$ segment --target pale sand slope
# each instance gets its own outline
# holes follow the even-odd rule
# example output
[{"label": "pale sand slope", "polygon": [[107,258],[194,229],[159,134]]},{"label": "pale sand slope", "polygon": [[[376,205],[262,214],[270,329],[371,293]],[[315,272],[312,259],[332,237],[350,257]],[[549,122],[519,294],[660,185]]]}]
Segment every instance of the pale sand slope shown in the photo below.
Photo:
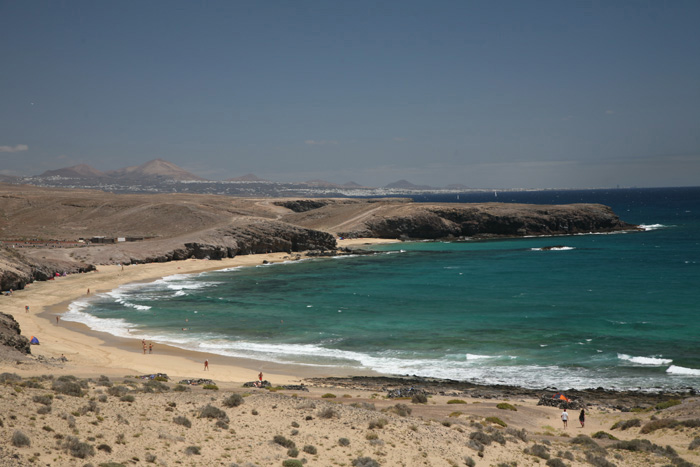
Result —
[{"label": "pale sand slope", "polygon": [[[504,400],[479,400],[458,396],[433,396],[427,404],[414,404],[409,400],[387,400],[382,393],[351,389],[311,388],[310,392],[243,390],[240,383],[254,379],[260,367],[273,385],[296,383],[305,377],[331,373],[304,367],[290,367],[176,350],[157,344],[153,355],[142,355],[140,340],[116,339],[87,332],[85,327],[61,322],[58,326],[48,308],[84,296],[89,286],[92,293],[109,290],[127,282],[148,281],[172,274],[259,264],[264,260],[282,261],[286,254],[245,256],[223,261],[188,261],[121,267],[101,267],[99,272],[77,275],[32,285],[10,297],[0,297],[0,311],[15,315],[25,336],[38,335],[43,344],[31,347],[34,354],[53,358],[65,353],[68,363],[0,363],[0,372],[20,374],[25,381],[0,381],[0,466],[44,465],[71,466],[117,462],[127,465],[142,465],[152,460],[157,465],[238,465],[279,466],[291,455],[272,439],[279,434],[293,441],[310,466],[350,466],[357,457],[371,457],[385,466],[444,466],[465,465],[468,456],[479,466],[518,465],[545,465],[545,460],[523,452],[546,441],[549,456],[564,455],[564,465],[591,465],[585,458],[591,448],[569,443],[574,436],[604,430],[622,439],[646,438],[661,446],[671,445],[686,461],[700,462],[700,450],[687,450],[693,438],[700,437],[699,428],[666,429],[640,435],[640,428],[610,430],[615,421],[639,418],[645,425],[651,417],[684,419],[700,417],[697,400],[687,399],[682,405],[658,412],[622,413],[599,407],[591,408],[585,429],[579,428],[575,412],[567,430],[562,430],[558,409],[535,406],[536,400],[510,400],[518,411],[500,410],[495,406]],[[125,379],[134,402],[120,401],[120,396],[108,395],[108,387],[97,381],[100,375],[108,375],[113,383],[122,384],[126,376],[155,373],[168,373],[175,382],[184,377],[212,378],[221,389],[217,392],[196,387],[190,392],[173,392],[174,384],[169,382],[167,393],[143,393],[143,380]],[[27,387],[27,378],[43,374],[72,375],[91,379],[84,397],[55,395],[50,413],[37,413],[43,405],[33,398],[53,393],[51,380],[37,380],[41,388]],[[605,458],[617,466],[670,465],[669,456],[609,449]],[[70,435],[95,447],[107,445],[86,459],[75,458],[61,446]],[[199,409],[209,404],[225,411],[230,420],[229,427],[215,427],[215,420],[198,417]],[[469,441],[478,432],[504,435],[486,446],[483,459]],[[28,447],[14,447],[10,440],[17,429],[27,435],[32,444]],[[240,407],[226,407],[222,401],[232,393],[247,395]],[[413,410],[409,418],[385,411],[401,402]],[[493,415],[503,420],[511,431],[485,421]],[[172,421],[177,416],[187,417],[193,427],[187,428]],[[527,442],[517,437],[512,429],[527,430]],[[212,371],[203,372],[202,359],[209,358]],[[323,408],[336,410],[332,418],[323,418]],[[198,446],[200,454],[185,454],[189,446]],[[302,451],[304,445],[316,447],[316,455]],[[367,406],[350,407],[351,403],[375,404],[375,410]],[[448,404],[449,399],[463,399],[467,404]],[[384,428],[369,425],[386,418]],[[338,439],[346,437],[350,444],[342,447]],[[333,399],[321,397],[327,392],[338,396]],[[30,305],[30,314],[25,314],[24,305]]]}]

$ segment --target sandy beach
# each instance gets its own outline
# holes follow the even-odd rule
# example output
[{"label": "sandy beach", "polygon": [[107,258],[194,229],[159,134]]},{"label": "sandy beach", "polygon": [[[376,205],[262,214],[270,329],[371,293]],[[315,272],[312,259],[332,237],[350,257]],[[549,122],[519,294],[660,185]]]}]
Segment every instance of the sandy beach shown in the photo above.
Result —
[{"label": "sandy beach", "polygon": [[[564,430],[559,408],[538,406],[536,397],[511,397],[504,393],[474,394],[437,388],[424,400],[387,398],[387,384],[364,386],[360,384],[337,385],[323,380],[310,385],[308,377],[342,376],[321,368],[282,365],[181,350],[155,343],[153,353],[143,354],[140,339],[124,339],[90,331],[86,326],[56,320],[71,301],[92,294],[108,291],[126,283],[155,280],[164,276],[290,260],[287,254],[249,255],[218,261],[191,260],[130,266],[100,266],[96,272],[71,275],[33,284],[0,299],[0,311],[14,316],[26,337],[38,336],[42,344],[32,346],[33,359],[1,361],[0,402],[0,431],[5,447],[0,447],[0,465],[131,465],[152,464],[294,466],[293,460],[307,459],[307,465],[371,466],[542,465],[685,465],[675,458],[697,463],[700,428],[689,422],[643,433],[643,427],[656,420],[698,421],[700,404],[695,397],[684,397],[675,404],[624,412],[598,400],[587,406],[586,427],[579,427],[578,411],[572,411],[569,426]],[[602,431],[622,440],[648,439],[651,445],[637,449],[613,447],[618,442],[601,435],[590,437]],[[185,387],[175,384],[185,378],[211,378],[218,388]],[[243,383],[255,380],[260,370],[276,390],[241,387]],[[166,373],[171,379],[163,383],[139,379],[139,375]],[[340,246],[356,246],[379,242],[371,239],[343,240]],[[63,391],[64,382],[76,381],[78,394]],[[15,440],[17,430],[31,440],[29,447]],[[306,384],[308,391],[286,390],[280,386]],[[633,420],[629,429],[612,428],[615,423]],[[233,405],[232,395],[240,395],[240,405]],[[203,360],[209,360],[209,371],[204,370]]]}]

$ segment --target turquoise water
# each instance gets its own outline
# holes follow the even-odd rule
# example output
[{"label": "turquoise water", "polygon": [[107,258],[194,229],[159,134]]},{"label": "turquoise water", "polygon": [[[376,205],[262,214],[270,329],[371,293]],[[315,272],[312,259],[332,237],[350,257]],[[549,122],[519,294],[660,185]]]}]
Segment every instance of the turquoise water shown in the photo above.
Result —
[{"label": "turquoise water", "polygon": [[541,387],[674,388],[700,387],[700,307],[698,303],[700,275],[700,188],[659,191],[645,190],[605,192],[545,192],[532,202],[565,202],[576,193],[614,207],[624,220],[647,225],[645,232],[489,241],[400,243],[378,247],[375,255],[312,260],[168,278],[149,284],[130,285],[86,301],[74,302],[64,319],[84,322],[95,329],[218,354],[281,362],[375,370],[390,374],[412,374],[486,383]]}]

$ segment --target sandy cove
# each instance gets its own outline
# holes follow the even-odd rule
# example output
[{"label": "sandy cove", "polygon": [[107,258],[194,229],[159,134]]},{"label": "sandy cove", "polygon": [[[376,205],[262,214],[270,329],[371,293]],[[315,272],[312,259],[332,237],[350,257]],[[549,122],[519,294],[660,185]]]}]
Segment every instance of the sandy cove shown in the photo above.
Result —
[{"label": "sandy cove", "polygon": [[[699,400],[685,397],[681,404],[666,409],[626,414],[603,406],[590,406],[585,428],[579,427],[576,411],[563,431],[559,408],[537,407],[535,398],[475,398],[451,394],[430,396],[426,404],[385,398],[386,392],[349,387],[310,387],[308,391],[244,389],[241,383],[253,380],[260,369],[273,385],[297,384],[313,376],[342,376],[326,370],[300,366],[288,366],[180,350],[156,343],[153,354],[142,355],[140,339],[121,339],[88,330],[84,325],[54,321],[69,302],[91,293],[104,292],[130,282],[151,281],[169,275],[284,261],[287,254],[241,256],[223,261],[192,260],[131,266],[101,266],[94,272],[34,283],[10,296],[0,297],[0,310],[17,318],[24,336],[39,335],[42,345],[32,347],[33,355],[42,356],[46,361],[0,361],[0,466],[114,464],[282,466],[285,461],[307,459],[307,465],[459,466],[596,465],[680,465],[678,457],[693,463],[700,461],[700,440],[695,449],[688,449],[700,433],[699,426],[668,428],[642,433],[643,427],[654,419],[697,420],[700,415]],[[602,430],[622,440],[649,439],[657,452],[635,452],[611,447],[616,441],[598,440],[596,445],[571,443],[578,434],[590,436]],[[176,386],[180,378],[210,378],[218,385],[219,390]],[[77,376],[82,398],[63,393],[61,374]],[[131,375],[166,373],[172,378],[165,386],[149,385]],[[215,418],[202,417],[202,408],[210,404],[224,413]],[[615,422],[639,419],[639,425],[625,430],[611,428]],[[226,406],[232,394],[244,396],[240,406]],[[14,439],[18,430],[30,440],[30,447]],[[298,453],[284,443],[279,437],[295,442]],[[509,403],[515,410],[498,408],[498,403]],[[210,371],[204,372],[203,359],[210,360]],[[668,444],[675,452],[663,451]],[[68,362],[57,361],[64,354]]]}]

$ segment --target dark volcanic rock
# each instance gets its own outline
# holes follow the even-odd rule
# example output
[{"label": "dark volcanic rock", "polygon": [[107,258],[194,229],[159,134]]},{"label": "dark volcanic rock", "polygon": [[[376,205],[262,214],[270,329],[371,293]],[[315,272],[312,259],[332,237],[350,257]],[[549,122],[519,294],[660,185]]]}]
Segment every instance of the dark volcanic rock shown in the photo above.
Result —
[{"label": "dark volcanic rock", "polygon": [[292,200],[290,201],[276,202],[275,205],[281,206],[291,210],[295,212],[304,212],[320,208],[330,203],[326,200]]},{"label": "dark volcanic rock", "polygon": [[541,205],[486,203],[486,204],[442,205],[413,205],[409,208],[402,206],[397,207],[392,215],[377,215],[367,220],[363,229],[338,234],[349,238],[363,236],[386,238],[409,238],[432,239],[455,237],[511,237],[553,235],[566,235],[593,232],[609,232],[636,229],[637,226],[625,223],[607,206],[597,204]]},{"label": "dark volcanic rock", "polygon": [[40,262],[28,257],[21,255],[15,250],[8,248],[0,248],[0,290],[19,290],[24,288],[27,284],[37,280],[46,280],[52,277],[57,273],[61,274],[65,272],[69,274],[90,271],[95,269],[94,265],[89,265],[81,262],[53,260],[43,260]]},{"label": "dark volcanic rock", "polygon": [[20,327],[14,317],[8,314],[0,313],[0,347],[8,347],[16,350],[24,354],[29,354],[31,353],[29,341],[27,338],[21,335]]}]

